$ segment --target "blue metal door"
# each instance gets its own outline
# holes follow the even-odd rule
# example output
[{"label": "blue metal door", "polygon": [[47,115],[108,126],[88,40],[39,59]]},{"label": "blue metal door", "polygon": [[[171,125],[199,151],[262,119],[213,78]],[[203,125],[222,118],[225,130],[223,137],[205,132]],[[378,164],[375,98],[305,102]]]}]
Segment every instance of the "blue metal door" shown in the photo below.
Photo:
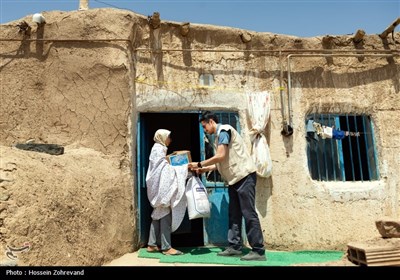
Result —
[{"label": "blue metal door", "polygon": [[[199,117],[199,112],[185,112],[181,113],[141,113],[138,118],[137,125],[137,166],[136,175],[138,210],[140,245],[142,246],[146,245],[151,221],[151,217],[152,207],[148,201],[147,196],[145,181],[148,164],[148,159],[153,142],[152,138],[155,130],[161,127],[172,130],[176,138],[172,142],[179,146],[172,147],[172,150],[181,150],[179,149],[191,150],[193,161],[203,160],[214,154],[213,143],[214,139],[213,136],[205,135],[203,129],[198,121]],[[201,245],[227,245],[228,221],[228,208],[229,200],[227,188],[218,172],[215,171],[209,174],[203,174],[202,179],[203,183],[207,188],[211,205],[211,216],[203,221],[195,220],[189,221],[192,225],[190,239],[197,235],[197,222],[200,222],[200,226],[204,229],[199,228],[203,241]],[[224,124],[229,124],[239,131],[239,123],[237,113],[223,112],[218,112],[219,121]],[[177,237],[177,241],[181,241],[183,237],[182,232]],[[198,129],[198,133],[193,133],[193,129]],[[193,240],[191,244],[197,244]]]},{"label": "blue metal door", "polygon": [[139,225],[138,227],[140,239],[140,248],[147,244],[147,240],[151,222],[150,214],[151,215],[152,208],[147,198],[146,181],[146,174],[148,166],[148,158],[151,148],[146,138],[147,130],[146,119],[139,117],[137,123],[137,166],[137,174],[136,178],[137,190],[138,215]]},{"label": "blue metal door", "polygon": [[[202,175],[202,180],[208,191],[209,199],[211,206],[211,213],[210,218],[204,220],[204,241],[205,245],[227,245],[228,223],[228,211],[229,199],[227,186],[223,181],[217,170],[210,173]],[[215,154],[214,141],[214,135],[205,135],[200,123],[199,125],[201,142],[201,160],[211,157]],[[220,112],[217,113],[219,122],[223,124],[229,124],[239,131],[238,113]]]},{"label": "blue metal door", "polygon": [[[168,148],[168,153],[179,150],[190,150],[194,160],[198,161],[200,158],[200,140],[198,126],[198,111],[195,112],[144,112],[139,114],[137,122],[137,153],[136,174],[138,217],[138,226],[140,245],[143,246],[147,244],[148,237],[151,221],[152,208],[147,197],[146,180],[146,176],[149,163],[149,157],[151,149],[154,143],[153,137],[156,130],[161,128],[171,130],[173,142]],[[186,215],[181,225],[171,236],[174,246],[199,246],[204,244],[203,239],[203,219],[189,220],[188,215]]]}]

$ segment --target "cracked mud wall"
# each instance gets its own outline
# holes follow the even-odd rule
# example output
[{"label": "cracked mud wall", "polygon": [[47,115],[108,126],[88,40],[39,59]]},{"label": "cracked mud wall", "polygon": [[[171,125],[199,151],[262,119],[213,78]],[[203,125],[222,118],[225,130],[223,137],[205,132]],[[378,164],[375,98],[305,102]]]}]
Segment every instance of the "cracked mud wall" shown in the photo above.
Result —
[{"label": "cracked mud wall", "polygon": [[[1,67],[2,91],[2,104],[3,115],[9,117],[1,124],[4,132],[0,136],[0,140],[5,146],[34,138],[36,142],[44,142],[61,144],[78,143],[83,146],[90,147],[106,154],[115,153],[122,153],[127,150],[127,122],[129,118],[131,105],[130,86],[130,55],[127,42],[110,42],[96,41],[95,39],[128,39],[132,31],[133,21],[130,17],[126,18],[122,13],[120,22],[125,28],[117,28],[105,12],[81,17],[79,13],[63,13],[47,15],[48,23],[42,27],[33,27],[31,38],[35,39],[40,29],[45,34],[41,38],[56,39],[78,39],[78,41],[68,42],[47,41],[43,42],[2,42],[2,63]],[[2,25],[2,38],[22,38],[14,24]]]},{"label": "cracked mud wall", "polygon": [[[19,255],[17,262],[28,265],[100,265],[135,249],[137,241],[132,170],[135,144],[131,139],[133,93],[132,84],[132,62],[130,44],[127,40],[132,39],[135,20],[131,13],[120,11],[90,11],[83,12],[55,12],[43,13],[48,23],[42,27],[31,24],[31,15],[24,18],[32,26],[31,39],[72,39],[77,41],[64,41],[0,42],[1,55],[0,172],[0,261],[4,258],[6,246],[21,247],[26,241],[32,245],[30,251]],[[51,143],[65,146],[65,154],[57,156],[18,150],[12,146],[17,143],[25,143],[28,139],[38,143]],[[23,34],[17,33],[16,22],[2,25],[0,38],[22,38]],[[125,39],[121,41],[95,41],[99,39]]]}]

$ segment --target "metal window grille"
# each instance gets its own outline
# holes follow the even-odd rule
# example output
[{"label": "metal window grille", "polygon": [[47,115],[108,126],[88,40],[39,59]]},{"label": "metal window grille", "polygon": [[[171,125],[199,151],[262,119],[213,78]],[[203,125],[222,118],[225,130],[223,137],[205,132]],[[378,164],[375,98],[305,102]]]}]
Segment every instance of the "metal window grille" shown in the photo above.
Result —
[{"label": "metal window grille", "polygon": [[309,171],[312,179],[320,181],[371,181],[379,179],[379,170],[374,138],[373,125],[370,116],[358,115],[311,114],[306,117],[306,125],[309,120],[319,123],[324,126],[332,127],[337,130],[348,132],[349,135],[340,140],[331,138],[327,138],[317,137],[318,140],[308,138],[307,150]]}]

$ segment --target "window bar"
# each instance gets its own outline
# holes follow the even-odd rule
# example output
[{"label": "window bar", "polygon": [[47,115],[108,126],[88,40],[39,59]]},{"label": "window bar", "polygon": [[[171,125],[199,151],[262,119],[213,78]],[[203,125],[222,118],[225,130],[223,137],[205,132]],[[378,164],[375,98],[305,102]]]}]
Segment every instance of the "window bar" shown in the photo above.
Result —
[{"label": "window bar", "polygon": [[[351,142],[351,138],[349,136],[348,141],[349,139],[350,160],[352,172],[352,180],[355,181],[355,176],[353,160],[352,146]],[[350,132],[351,130],[349,122],[349,117],[347,113],[346,115],[346,120],[347,126],[349,130]]]},{"label": "window bar", "polygon": [[325,168],[324,172],[325,174],[325,181],[330,181],[328,180],[329,174],[328,170],[327,155],[327,150],[326,145],[327,147],[326,139],[323,143],[323,153]]},{"label": "window bar", "polygon": [[374,131],[374,127],[372,122],[370,118],[369,119],[369,126],[371,134],[371,140],[374,151],[374,165],[376,169],[376,178],[373,179],[379,179],[380,175],[379,174],[379,168],[377,156],[375,143],[375,139],[374,135],[375,135]]},{"label": "window bar", "polygon": [[[314,145],[313,140],[310,140],[307,145],[307,155],[308,153],[307,160],[309,172],[311,175],[312,179],[314,179],[313,177],[313,173],[312,156],[312,150],[311,145]],[[308,120],[306,118],[306,124]]]},{"label": "window bar", "polygon": [[[211,138],[211,143],[210,143],[213,150],[213,151],[214,156],[216,151],[215,147],[214,142],[215,144],[215,136],[213,135],[209,138]],[[214,185],[214,187],[217,187],[217,173],[216,171],[211,173],[213,174],[212,178],[213,176],[212,180],[214,181],[212,181]],[[222,116],[219,116],[219,120],[221,120],[220,117]]]},{"label": "window bar", "polygon": [[[360,172],[361,179],[362,183],[364,180],[363,176],[362,163],[360,147],[359,138],[360,137],[356,137],[357,146],[358,156]],[[358,130],[357,121],[357,116],[354,115],[355,125],[355,131],[356,133],[360,130]]]},{"label": "window bar", "polygon": [[[327,140],[323,141],[323,147],[322,151],[323,155],[324,169],[326,170],[323,170],[325,178],[325,181],[328,181],[328,176],[327,163],[327,152],[326,145]],[[324,116],[321,123],[323,124],[321,125],[326,125],[326,116]]]},{"label": "window bar", "polygon": [[240,135],[241,131],[239,121],[239,115],[234,113],[232,115],[234,119],[235,123],[234,122],[235,126],[234,126]]},{"label": "window bar", "polygon": [[[329,173],[328,156],[328,144],[327,142],[331,140],[329,138],[325,138],[327,139],[324,142],[324,147],[323,151],[324,155],[325,171],[325,177],[326,181],[329,181]],[[325,126],[329,126],[329,114],[328,117],[327,122],[325,119]],[[325,117],[326,119],[326,114]]]},{"label": "window bar", "polygon": [[364,135],[365,149],[366,157],[367,161],[368,175],[369,180],[371,181],[372,176],[371,171],[370,164],[370,160],[368,152],[369,150],[369,145],[366,132],[367,131],[365,121],[365,117],[362,117],[362,122]]},{"label": "window bar", "polygon": [[[339,169],[340,175],[340,179],[343,181],[345,181],[345,172],[344,165],[343,152],[342,141],[337,141],[335,142],[337,146],[336,147],[338,159]],[[340,116],[337,116],[335,119],[336,128],[340,130],[342,130],[340,124]]]},{"label": "window bar", "polygon": [[[199,122],[200,139],[204,140],[201,142],[204,143],[200,145],[200,161],[206,159],[206,155],[205,148],[206,143],[205,139],[207,138],[202,127],[201,128],[201,123]],[[212,182],[213,181],[209,181],[207,177],[207,173],[203,173],[205,174],[200,175],[200,178],[203,183],[206,187],[210,187]]]},{"label": "window bar", "polygon": [[229,125],[233,126],[232,119],[232,114],[230,113],[227,114],[228,118],[228,121]]},{"label": "window bar", "polygon": [[[327,138],[325,141],[327,146],[325,151],[326,155],[326,165],[325,167],[327,179],[329,177],[331,173],[329,167],[329,161],[331,141],[330,140],[332,139]],[[326,124],[325,124],[328,128],[330,125],[330,114],[327,114],[326,117]]]},{"label": "window bar", "polygon": [[[317,163],[316,161],[318,176],[318,180],[321,181],[321,173],[320,169],[319,152],[319,148],[321,141],[318,141],[318,145],[316,151],[316,159]],[[319,118],[318,122],[321,123],[321,117],[319,114]],[[314,113],[314,120],[316,119],[316,115]]]},{"label": "window bar", "polygon": [[[332,166],[333,176],[334,181],[336,181],[336,176],[335,159],[335,155],[334,151],[333,144],[334,143],[333,138],[330,140],[331,146],[331,150],[330,148]],[[328,122],[330,127],[334,126],[331,123],[331,116],[332,115],[328,114]],[[334,115],[332,119],[334,120]],[[333,135],[333,130],[332,133]]]}]

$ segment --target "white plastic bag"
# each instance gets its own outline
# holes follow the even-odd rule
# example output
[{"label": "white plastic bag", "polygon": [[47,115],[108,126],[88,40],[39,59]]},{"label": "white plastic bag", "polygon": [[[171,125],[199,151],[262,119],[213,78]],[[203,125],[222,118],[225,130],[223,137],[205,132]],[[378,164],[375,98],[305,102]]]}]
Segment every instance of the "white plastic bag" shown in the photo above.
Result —
[{"label": "white plastic bag", "polygon": [[192,175],[189,179],[186,185],[186,194],[188,209],[189,220],[200,218],[206,218],[210,217],[210,204],[208,198],[207,190],[198,177]]},{"label": "white plastic bag", "polygon": [[255,164],[257,168],[257,173],[260,177],[267,178],[271,176],[272,170],[272,159],[271,159],[269,147],[266,139],[264,135],[260,133],[259,137],[256,138],[253,143],[252,150],[252,155],[251,155]]}]

